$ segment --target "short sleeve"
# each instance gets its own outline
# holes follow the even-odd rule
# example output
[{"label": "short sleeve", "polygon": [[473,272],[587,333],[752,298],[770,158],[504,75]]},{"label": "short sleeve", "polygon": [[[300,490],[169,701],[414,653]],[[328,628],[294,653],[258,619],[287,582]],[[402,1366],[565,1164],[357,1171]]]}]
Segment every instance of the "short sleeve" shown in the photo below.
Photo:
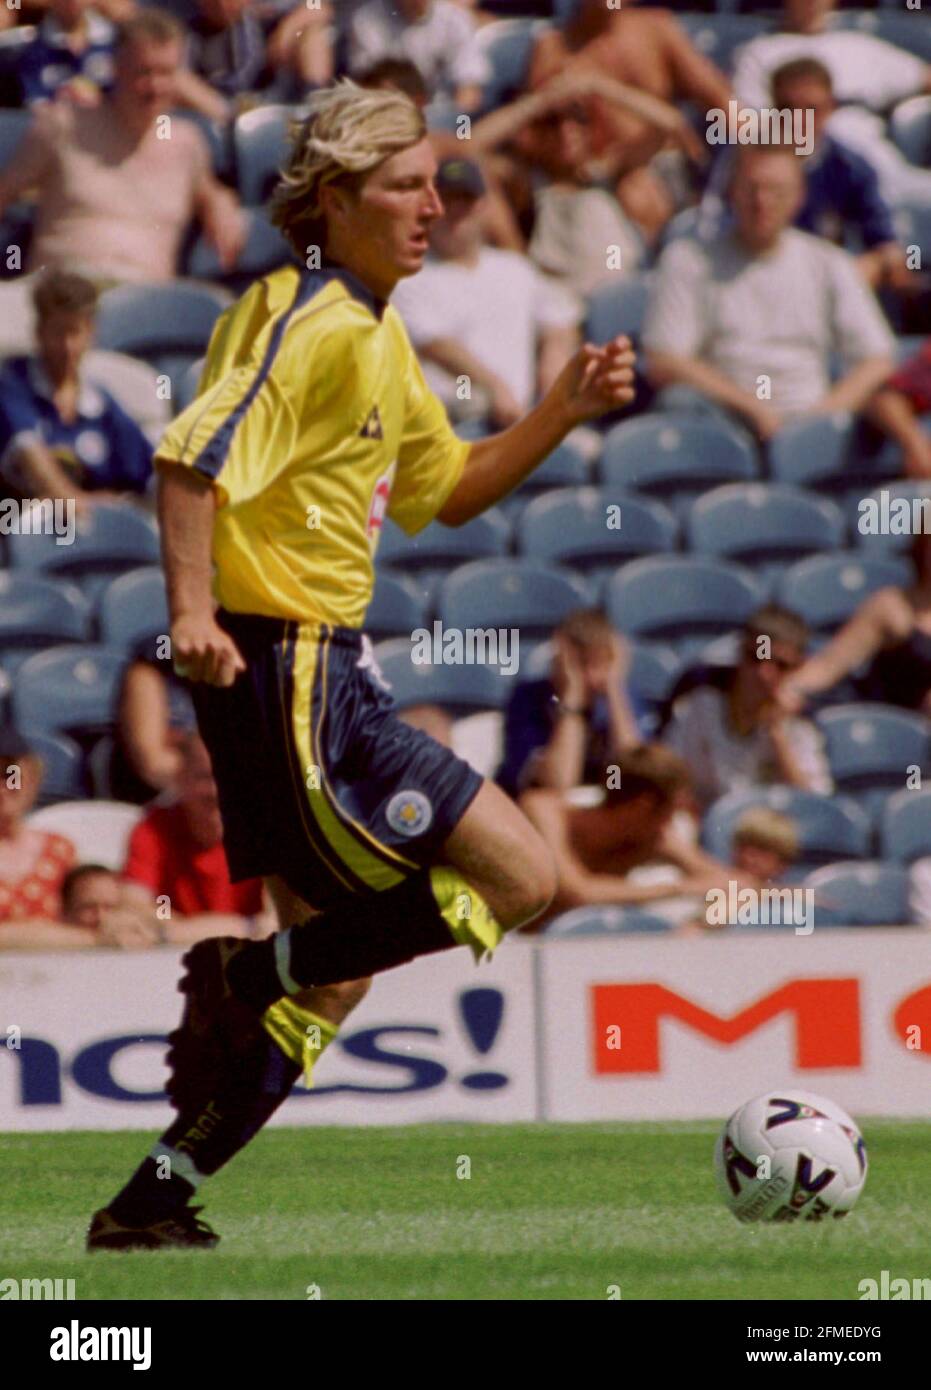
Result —
[{"label": "short sleeve", "polygon": [[117,490],[126,490],[140,495],[146,491],[152,472],[152,446],[141,429],[131,417],[111,398],[108,403],[109,424],[114,446],[112,464],[107,481],[107,485]]},{"label": "short sleeve", "polygon": [[647,311],[642,340],[646,351],[694,356],[700,352],[705,336],[702,282],[707,276],[705,257],[697,244],[684,239],[673,242],[661,256]]},{"label": "short sleeve", "polygon": [[491,74],[489,63],[478,45],[472,18],[461,11],[454,16],[457,22],[457,31],[449,60],[449,72],[453,83],[458,86],[484,85],[489,81]]},{"label": "short sleeve", "polygon": [[840,248],[826,246],[822,248],[829,258],[832,295],[832,336],[835,349],[849,365],[871,357],[892,356],[894,352],[894,338],[876,298],[860,275],[852,258]]},{"label": "short sleeve", "polygon": [[11,461],[10,456],[16,448],[24,444],[43,442],[37,413],[27,394],[18,388],[15,382],[6,375],[0,379],[0,472],[7,472]]},{"label": "short sleeve", "polygon": [[808,790],[823,795],[832,795],[834,786],[822,736],[814,723],[806,719],[792,719],[787,722],[787,734],[794,758],[805,779]]},{"label": "short sleeve", "polygon": [[387,513],[408,535],[413,535],[434,519],[462,476],[471,445],[455,435],[441,401],[429,390],[416,356],[411,348],[407,376],[406,415],[398,457],[398,464]]},{"label": "short sleeve", "polygon": [[[213,383],[169,425],[155,452],[157,460],[189,467],[216,485],[219,506],[248,502],[271,484],[292,459],[298,431],[295,411],[281,379],[285,368],[284,361],[269,368],[264,363],[233,368]],[[205,371],[204,382],[210,382],[210,368]]]},{"label": "short sleeve", "polygon": [[555,328],[572,328],[579,324],[583,316],[583,309],[581,301],[573,292],[553,278],[536,269],[534,270],[533,303],[535,319],[538,329]]}]

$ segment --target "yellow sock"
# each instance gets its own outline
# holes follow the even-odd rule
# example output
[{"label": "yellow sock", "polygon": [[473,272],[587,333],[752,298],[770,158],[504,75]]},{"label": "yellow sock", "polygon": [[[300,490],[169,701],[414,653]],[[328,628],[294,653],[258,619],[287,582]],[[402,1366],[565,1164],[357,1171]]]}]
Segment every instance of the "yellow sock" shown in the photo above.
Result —
[{"label": "yellow sock", "polygon": [[338,1026],[300,1004],[294,998],[286,996],[269,1007],[262,1017],[262,1025],[288,1058],[303,1068],[305,1084],[309,1090],[313,1084],[313,1068],[316,1061],[338,1032]]}]

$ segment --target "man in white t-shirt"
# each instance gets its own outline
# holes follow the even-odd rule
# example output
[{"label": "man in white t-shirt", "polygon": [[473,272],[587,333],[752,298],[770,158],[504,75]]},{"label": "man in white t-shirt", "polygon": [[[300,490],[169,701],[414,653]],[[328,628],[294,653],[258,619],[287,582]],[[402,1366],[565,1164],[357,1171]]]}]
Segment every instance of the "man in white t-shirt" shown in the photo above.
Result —
[{"label": "man in white t-shirt", "polygon": [[459,110],[466,112],[475,109],[481,102],[481,89],[491,76],[488,61],[475,41],[475,21],[463,8],[449,0],[370,0],[352,15],[348,28],[348,65],[353,74],[361,73],[385,58],[407,59],[415,64],[428,86],[432,97],[451,99]]},{"label": "man in white t-shirt", "polygon": [[466,158],[442,160],[435,181],[446,211],[431,229],[431,256],[419,275],[399,284],[392,297],[422,361],[428,383],[456,420],[487,416],[494,425],[502,428],[514,423],[551,384],[575,349],[582,306],[568,290],[547,278],[522,254],[484,244],[485,183],[479,166]]},{"label": "man in white t-shirt", "polygon": [[[901,100],[931,90],[931,66],[921,57],[864,31],[833,27],[831,22],[837,0],[785,0],[781,31],[756,38],[736,50],[733,87],[741,103],[762,109],[771,105],[770,95],[773,73],[784,64],[800,58],[815,58],[828,69],[839,108],[831,118],[829,133],[870,159],[877,171],[884,195],[892,200],[931,197],[931,173],[912,167],[885,135],[885,123],[879,118]],[[915,25],[929,22],[917,11],[914,16]]]},{"label": "man in white t-shirt", "polygon": [[[893,370],[894,339],[874,297],[860,277],[854,259],[835,245],[792,227],[805,195],[802,162],[789,146],[738,146],[731,188],[734,227],[712,243],[685,238],[673,241],[661,257],[643,334],[649,377],[662,392],[661,406],[716,408],[733,413],[762,440],[768,440],[788,421],[817,414],[858,413]],[[830,371],[834,354],[844,361],[844,375],[832,385]]]}]

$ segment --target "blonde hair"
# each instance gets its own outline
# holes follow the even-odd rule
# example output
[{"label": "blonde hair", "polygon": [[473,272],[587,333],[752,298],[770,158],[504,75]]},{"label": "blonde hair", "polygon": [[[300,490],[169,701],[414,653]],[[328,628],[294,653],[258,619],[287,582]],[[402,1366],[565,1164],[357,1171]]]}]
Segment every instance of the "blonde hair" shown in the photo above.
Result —
[{"label": "blonde hair", "polygon": [[769,851],[790,862],[796,858],[799,849],[797,825],[792,818],[767,807],[755,807],[745,812],[736,823],[732,838],[734,847],[748,846]]},{"label": "blonde hair", "polygon": [[308,115],[291,126],[291,153],[270,201],[269,216],[303,262],[309,246],[326,246],[326,222],[320,202],[321,191],[327,184],[342,183],[358,190],[365,176],[389,157],[420,142],[427,135],[425,120],[415,104],[400,91],[362,88],[348,78],[312,94],[307,103]]}]

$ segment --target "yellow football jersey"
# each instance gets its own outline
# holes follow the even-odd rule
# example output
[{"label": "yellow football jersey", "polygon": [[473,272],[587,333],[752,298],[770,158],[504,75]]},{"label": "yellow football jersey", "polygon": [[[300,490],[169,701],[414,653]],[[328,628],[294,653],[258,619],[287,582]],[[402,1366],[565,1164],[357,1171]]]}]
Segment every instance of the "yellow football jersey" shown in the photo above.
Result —
[{"label": "yellow football jersey", "polygon": [[227,610],[359,628],[370,600],[374,581],[373,559],[385,513],[412,535],[436,516],[460,478],[471,445],[455,436],[442,405],[428,388],[400,316],[341,266],[328,266],[318,272],[286,267],[260,280],[219,318],[212,336],[197,399],[170,424],[156,451],[156,458],[190,467],[214,482],[218,501],[213,544],[215,598]]}]

